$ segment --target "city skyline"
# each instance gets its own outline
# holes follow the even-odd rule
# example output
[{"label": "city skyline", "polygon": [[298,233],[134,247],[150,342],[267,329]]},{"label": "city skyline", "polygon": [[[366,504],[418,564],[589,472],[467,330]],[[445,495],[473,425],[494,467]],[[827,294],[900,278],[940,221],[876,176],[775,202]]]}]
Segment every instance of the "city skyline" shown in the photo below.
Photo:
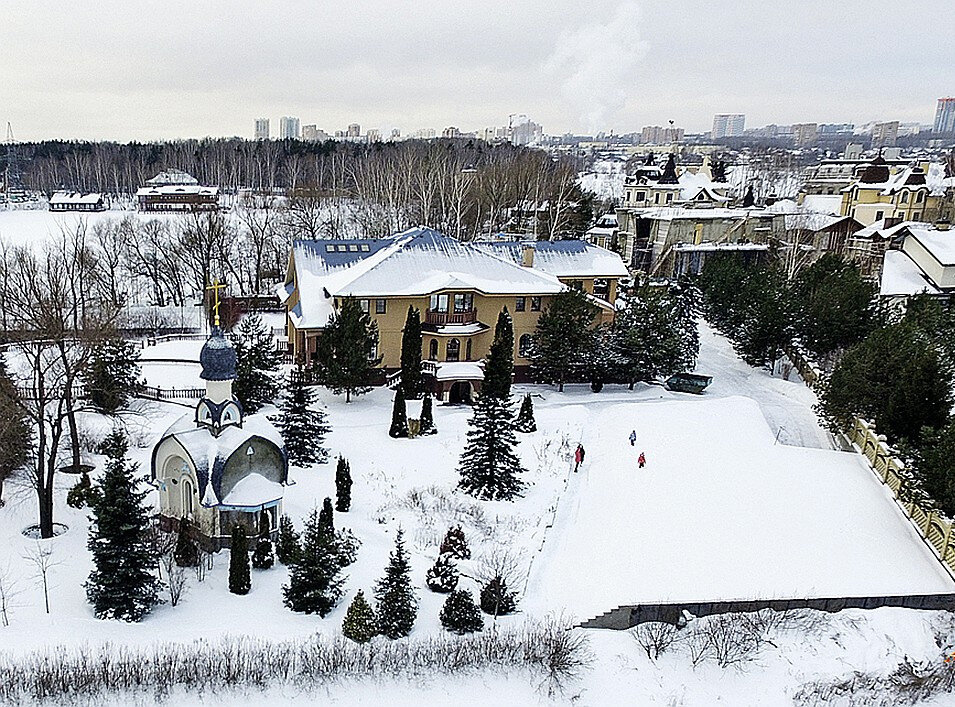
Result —
[{"label": "city skyline", "polygon": [[[9,50],[0,74],[0,120],[12,122],[17,139],[151,140],[211,136],[251,136],[250,123],[254,117],[271,116],[291,115],[332,133],[356,121],[387,134],[396,127],[405,135],[423,128],[474,130],[505,124],[508,113],[525,113],[551,133],[639,132],[643,126],[675,123],[693,134],[708,131],[715,113],[746,114],[746,125],[888,121],[933,123],[937,99],[955,92],[955,50],[949,42],[906,42],[894,27],[860,21],[860,11],[876,17],[883,9],[926,8],[922,2],[872,2],[855,8],[810,1],[793,10],[740,2],[727,7],[691,0],[678,8],[654,3],[599,0],[583,8],[567,0],[508,7],[508,13],[424,4],[414,12],[397,14],[385,3],[357,8],[300,7],[293,3],[238,3],[227,15],[220,4],[168,3],[147,34],[117,1],[105,0],[99,13],[85,16],[15,0],[0,30],[0,42]],[[939,27],[955,22],[955,7],[933,2],[932,19]]]}]

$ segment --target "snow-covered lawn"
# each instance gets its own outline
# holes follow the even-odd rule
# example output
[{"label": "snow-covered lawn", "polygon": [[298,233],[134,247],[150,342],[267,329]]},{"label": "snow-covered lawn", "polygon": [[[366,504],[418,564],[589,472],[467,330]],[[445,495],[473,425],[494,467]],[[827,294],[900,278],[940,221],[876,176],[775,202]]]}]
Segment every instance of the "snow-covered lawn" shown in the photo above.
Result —
[{"label": "snow-covered lawn", "polygon": [[[327,465],[291,470],[284,509],[297,523],[326,496],[334,497],[334,456],[348,457],[354,479],[352,511],[336,515],[336,526],[349,528],[363,541],[339,607],[324,619],[292,613],[281,604],[286,568],[252,572],[252,593],[240,597],[227,592],[228,553],[220,553],[205,582],[191,581],[180,606],[161,605],[139,625],[93,619],[81,585],[91,568],[87,548],[88,512],[69,509],[63,501],[73,476],[59,479],[57,518],[71,529],[47,543],[58,563],[51,572],[51,615],[46,615],[31,564],[22,557],[36,544],[21,535],[20,528],[36,520],[31,489],[8,485],[0,515],[0,573],[19,590],[10,613],[11,626],[0,628],[0,647],[11,654],[59,644],[136,644],[238,635],[283,639],[338,631],[351,597],[361,588],[369,595],[385,564],[399,526],[406,533],[421,604],[413,637],[441,631],[437,616],[444,598],[424,588],[424,576],[450,523],[462,523],[476,558],[460,565],[466,575],[476,575],[483,556],[508,550],[530,574],[520,614],[500,620],[509,625],[553,611],[584,619],[624,604],[650,600],[953,591],[953,584],[856,455],[831,450],[811,410],[813,394],[797,380],[785,381],[744,366],[721,337],[704,328],[700,371],[716,378],[704,397],[670,393],[657,386],[607,387],[596,396],[585,386],[569,386],[564,394],[544,386],[517,386],[515,393],[533,392],[539,432],[518,437],[530,489],[517,503],[479,502],[454,490],[470,410],[464,407],[435,405],[436,436],[409,440],[388,438],[392,393],[379,388],[351,403],[320,390],[332,431],[326,441],[332,457]],[[904,656],[937,657],[934,635],[939,614],[885,609],[839,613],[814,637],[791,635],[751,670],[733,671],[706,664],[694,670],[685,655],[673,654],[652,664],[626,632],[590,631],[595,663],[560,701],[581,695],[581,704],[785,704],[797,685],[853,670],[891,667]],[[536,700],[533,687],[515,689],[514,678],[470,677],[444,682],[420,695],[413,684],[398,684],[395,703],[455,704],[470,701],[479,689],[486,704]],[[139,446],[131,453],[146,474],[152,444],[186,407],[140,401],[127,421]],[[201,342],[173,342],[144,350],[146,358],[195,358]],[[328,688],[328,699],[350,705],[358,693],[374,702],[378,687],[364,685],[357,694],[345,687]],[[582,473],[573,475],[570,454],[579,441],[588,449]],[[189,364],[146,364],[163,381]],[[647,452],[648,468],[636,470],[638,451]],[[297,697],[279,689],[277,705]],[[103,421],[88,419],[83,426],[102,430]],[[466,576],[460,585],[476,591],[476,581]],[[631,429],[638,431],[636,448],[626,440]],[[419,403],[411,402],[408,416],[417,417]],[[200,385],[184,376],[175,385]]]}]

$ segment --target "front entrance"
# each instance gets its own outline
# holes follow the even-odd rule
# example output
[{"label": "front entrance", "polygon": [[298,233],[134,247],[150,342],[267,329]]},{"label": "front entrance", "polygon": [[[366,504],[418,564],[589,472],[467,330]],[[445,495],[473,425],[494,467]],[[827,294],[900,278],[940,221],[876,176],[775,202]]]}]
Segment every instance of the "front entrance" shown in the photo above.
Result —
[{"label": "front entrance", "polygon": [[471,395],[472,391],[470,382],[466,381],[457,381],[452,384],[449,391],[448,400],[451,404],[469,404],[473,401]]}]

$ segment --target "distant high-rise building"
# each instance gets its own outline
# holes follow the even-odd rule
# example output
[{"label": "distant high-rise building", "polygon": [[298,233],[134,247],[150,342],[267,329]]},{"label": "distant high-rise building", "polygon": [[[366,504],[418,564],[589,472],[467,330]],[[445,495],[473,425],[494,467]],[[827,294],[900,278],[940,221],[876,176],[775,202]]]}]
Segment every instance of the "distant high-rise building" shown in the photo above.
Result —
[{"label": "distant high-rise building", "polygon": [[955,97],[949,97],[947,98],[939,98],[934,123],[934,133],[955,133]]},{"label": "distant high-rise building", "polygon": [[401,139],[401,132],[399,128],[392,128],[390,134],[390,140],[395,141]]},{"label": "distant high-rise building", "polygon": [[267,118],[257,118],[254,123],[254,140],[268,140],[270,137],[270,120]]},{"label": "distant high-rise building", "polygon": [[642,128],[639,141],[643,144],[652,144],[659,145],[670,144],[683,141],[684,137],[684,129],[670,126],[665,128],[660,126],[646,126]]},{"label": "distant high-rise building", "polygon": [[456,138],[460,136],[460,129],[454,126],[450,126],[445,128],[442,132],[442,138]]},{"label": "distant high-rise building", "polygon": [[715,114],[711,134],[712,139],[717,139],[729,137],[739,137],[743,135],[745,126],[745,114]]},{"label": "distant high-rise building", "polygon": [[806,123],[804,124],[792,124],[792,130],[793,138],[796,146],[801,147],[813,145],[817,141],[818,133],[818,125],[815,123]]},{"label": "distant high-rise building", "polygon": [[306,141],[315,141],[313,142],[329,140],[330,136],[324,131],[316,127],[316,125],[311,124],[302,126],[302,139]]},{"label": "distant high-rise building", "polygon": [[376,129],[368,129],[366,135],[367,140],[369,143],[380,142],[381,140],[381,135],[380,130]]},{"label": "distant high-rise building", "polygon": [[899,129],[899,121],[890,121],[875,124],[872,129],[872,147],[876,148],[881,147],[890,147],[895,145],[897,140]]},{"label": "distant high-rise building", "polygon": [[301,135],[300,119],[296,117],[283,116],[280,120],[280,126],[279,137],[282,139],[299,139]]},{"label": "distant high-rise building", "polygon": [[512,114],[509,116],[508,131],[508,138],[514,145],[527,145],[532,143],[539,142],[542,136],[542,126],[531,120],[525,114]]},{"label": "distant high-rise building", "polygon": [[356,123],[348,124],[347,130],[346,128],[345,136],[351,138],[355,138],[360,137],[360,124]]}]

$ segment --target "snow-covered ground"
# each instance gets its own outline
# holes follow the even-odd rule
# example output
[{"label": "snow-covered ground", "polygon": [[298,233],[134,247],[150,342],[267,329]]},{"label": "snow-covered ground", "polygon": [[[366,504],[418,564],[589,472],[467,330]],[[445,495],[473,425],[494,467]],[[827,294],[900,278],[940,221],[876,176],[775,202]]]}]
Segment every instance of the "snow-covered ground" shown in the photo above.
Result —
[{"label": "snow-covered ground", "polygon": [[[57,517],[70,531],[44,544],[53,549],[51,614],[44,614],[42,594],[25,555],[35,544],[19,532],[36,518],[31,489],[8,483],[0,519],[0,575],[17,589],[7,627],[0,627],[0,648],[10,654],[57,645],[139,644],[241,635],[281,639],[338,632],[350,598],[361,588],[369,595],[382,571],[399,526],[405,531],[421,604],[414,637],[440,632],[438,613],[444,598],[424,588],[424,575],[449,524],[462,523],[476,557],[461,568],[474,576],[484,555],[507,550],[530,572],[520,614],[499,620],[508,626],[553,611],[582,620],[622,604],[649,600],[954,591],[955,586],[899,513],[873,474],[853,454],[834,451],[812,412],[813,394],[798,379],[788,381],[745,366],[723,338],[704,327],[699,371],[715,378],[703,397],[671,393],[657,386],[609,387],[596,396],[585,386],[569,386],[564,394],[544,386],[517,386],[516,393],[533,392],[539,432],[519,437],[529,491],[515,503],[478,502],[453,490],[470,410],[464,407],[436,405],[437,436],[398,441],[388,437],[391,392],[379,388],[349,404],[323,390],[319,394],[333,430],[326,441],[332,456],[349,458],[354,479],[352,511],[336,515],[336,525],[349,528],[363,541],[340,604],[326,619],[292,613],[281,604],[286,568],[252,572],[252,593],[240,597],[227,592],[228,553],[220,553],[205,582],[191,581],[180,606],[161,605],[139,625],[95,620],[81,586],[90,570],[87,511],[68,509],[63,500],[73,477],[59,479]],[[941,614],[892,609],[846,612],[826,618],[814,634],[788,633],[741,670],[696,666],[679,650],[652,663],[627,632],[588,631],[595,663],[555,701],[592,705],[642,704],[701,705],[788,704],[799,685],[856,670],[890,669],[904,657],[938,658],[935,632],[951,629]],[[461,704],[480,694],[482,704],[546,703],[550,700],[520,676],[474,675],[443,679],[423,687],[404,681],[324,687],[308,697],[343,704],[388,699],[396,704]],[[178,405],[140,401],[125,419],[137,446],[131,454],[146,474],[153,442],[178,416],[192,412]],[[297,523],[334,490],[334,460],[327,465],[291,470],[284,509]],[[143,369],[152,380],[199,386],[198,376],[189,380],[190,365],[154,363]],[[144,357],[194,360],[201,342],[172,342],[143,350]],[[569,456],[579,440],[588,450],[582,473],[573,475]],[[260,704],[263,696],[221,694],[203,701]],[[277,705],[302,698],[291,690],[278,688],[268,696]],[[103,420],[89,418],[83,426],[102,435]],[[647,453],[648,468],[636,470],[638,451]],[[631,428],[638,432],[637,448],[626,440]],[[464,576],[461,586],[477,590],[475,581]]]}]

